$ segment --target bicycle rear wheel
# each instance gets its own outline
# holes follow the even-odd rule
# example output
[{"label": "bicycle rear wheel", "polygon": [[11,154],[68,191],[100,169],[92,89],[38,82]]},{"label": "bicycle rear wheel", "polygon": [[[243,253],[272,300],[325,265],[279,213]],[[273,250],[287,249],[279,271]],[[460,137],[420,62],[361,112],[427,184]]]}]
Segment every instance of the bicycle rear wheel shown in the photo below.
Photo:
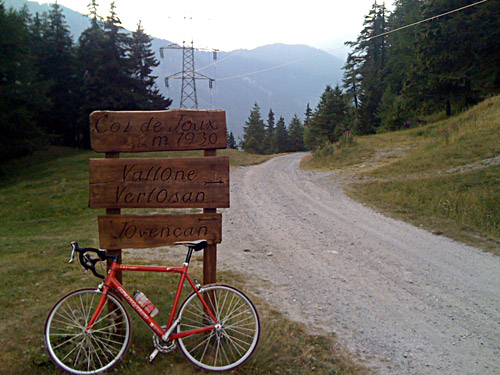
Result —
[{"label": "bicycle rear wheel", "polygon": [[[202,288],[200,293],[212,310],[221,327],[204,333],[191,335],[178,339],[180,349],[186,358],[195,365],[205,370],[214,371],[223,371],[230,370],[244,363],[253,353],[257,345],[260,334],[260,324],[258,314],[252,302],[240,291],[230,286],[222,285],[210,285]],[[196,293],[192,292],[183,303],[179,310],[180,322],[176,329],[178,333],[214,325],[213,321],[207,313]]]},{"label": "bicycle rear wheel", "polygon": [[44,334],[45,343],[50,356],[54,363],[67,372],[74,374],[94,374],[108,370],[114,367],[121,359],[128,347],[131,339],[131,328],[130,319],[125,308],[118,298],[110,293],[107,294],[107,303],[92,330],[86,333],[85,329],[95,310],[102,294],[98,289],[82,289],[71,292],[58,301],[49,314],[46,322]]}]

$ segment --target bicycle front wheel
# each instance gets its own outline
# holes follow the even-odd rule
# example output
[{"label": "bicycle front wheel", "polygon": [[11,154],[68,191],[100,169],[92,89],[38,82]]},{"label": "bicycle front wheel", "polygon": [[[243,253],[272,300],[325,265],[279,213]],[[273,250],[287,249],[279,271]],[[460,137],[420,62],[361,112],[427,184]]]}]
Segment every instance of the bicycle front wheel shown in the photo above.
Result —
[{"label": "bicycle front wheel", "polygon": [[[195,334],[178,339],[180,349],[188,360],[202,369],[212,371],[223,371],[230,370],[244,363],[253,353],[257,345],[260,334],[260,324],[258,314],[252,302],[240,291],[235,288],[224,285],[210,285],[202,288],[200,292],[201,296],[208,304],[221,327],[204,333]],[[183,303],[179,311],[180,322],[176,329],[178,333],[215,325],[197,295],[194,291]]]},{"label": "bicycle front wheel", "polygon": [[107,302],[100,316],[96,321],[92,330],[85,332],[86,327],[92,316],[102,295],[101,291],[94,289],[81,289],[68,294],[58,301],[49,314],[46,322],[44,334],[46,347],[53,362],[65,371],[74,374],[95,374],[111,369],[119,362],[129,346],[131,335],[130,319],[122,302],[110,292],[106,296]]}]

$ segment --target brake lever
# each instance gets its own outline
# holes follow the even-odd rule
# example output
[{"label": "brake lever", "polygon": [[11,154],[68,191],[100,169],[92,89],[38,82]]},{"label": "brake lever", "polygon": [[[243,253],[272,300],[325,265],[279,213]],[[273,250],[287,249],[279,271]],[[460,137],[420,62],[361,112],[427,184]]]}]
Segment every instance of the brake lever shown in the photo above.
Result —
[{"label": "brake lever", "polygon": [[73,241],[72,243],[71,241],[72,251],[71,256],[69,262],[69,263],[73,263],[74,259],[75,250],[77,245],[77,242]]}]

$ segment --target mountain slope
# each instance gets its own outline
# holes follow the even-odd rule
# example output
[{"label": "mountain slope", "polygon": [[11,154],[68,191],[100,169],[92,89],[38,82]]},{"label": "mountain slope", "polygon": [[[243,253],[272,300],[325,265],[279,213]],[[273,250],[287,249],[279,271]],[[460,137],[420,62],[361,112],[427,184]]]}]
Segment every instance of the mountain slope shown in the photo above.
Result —
[{"label": "mountain slope", "polygon": [[[295,113],[302,118],[308,102],[313,109],[326,86],[340,83],[342,74],[341,69],[343,62],[339,59],[315,48],[303,45],[294,45],[274,44],[254,49],[219,53],[218,63],[198,72],[216,79],[214,87],[210,90],[206,81],[197,81],[198,102],[200,108],[221,108],[227,110],[228,125],[237,135],[241,135],[241,130],[255,102],[259,104],[263,118],[267,118],[268,111],[271,107],[277,116],[284,116],[288,123]],[[157,74],[161,77],[168,76],[181,70],[182,62],[181,51],[167,51]],[[181,85],[179,81],[169,81],[169,91],[161,81],[160,89],[174,99],[174,106],[179,105]],[[212,52],[196,51],[195,69],[199,69],[212,63],[211,58]]]}]

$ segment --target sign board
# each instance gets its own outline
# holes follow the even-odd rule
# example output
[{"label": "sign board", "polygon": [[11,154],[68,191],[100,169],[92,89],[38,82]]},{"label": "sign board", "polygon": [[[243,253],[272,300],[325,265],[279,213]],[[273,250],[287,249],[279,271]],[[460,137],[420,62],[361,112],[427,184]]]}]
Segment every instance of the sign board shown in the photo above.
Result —
[{"label": "sign board", "polygon": [[223,156],[196,158],[114,159],[90,159],[90,208],[211,208],[215,207],[224,208],[229,207],[229,157]]},{"label": "sign board", "polygon": [[[106,154],[104,159],[90,159],[90,190],[89,207],[94,208],[106,208],[106,215],[98,216],[100,247],[116,255],[121,263],[121,248],[144,248],[170,245],[177,241],[206,239],[209,243],[203,254],[204,284],[216,282],[216,244],[221,242],[221,215],[216,213],[217,208],[229,207],[229,157],[216,157],[216,150],[226,148],[226,119],[224,110],[200,110],[177,109],[165,111],[95,111],[90,116],[90,134],[92,150]],[[204,150],[204,158],[178,158],[120,159],[120,153],[126,152],[130,153],[160,151],[179,151],[183,150]],[[203,208],[203,214],[159,215],[121,215],[121,208]],[[121,281],[121,273],[116,276]]]},{"label": "sign board", "polygon": [[98,217],[100,248],[146,248],[172,245],[175,241],[186,241],[202,239],[206,239],[210,245],[216,244],[221,242],[222,224],[222,214],[175,214],[173,215],[102,215]]},{"label": "sign board", "polygon": [[226,127],[225,110],[199,110],[177,109],[176,110],[152,111],[95,111],[90,116],[90,132],[92,149],[98,152],[134,152],[191,150],[217,149],[226,148]]}]

